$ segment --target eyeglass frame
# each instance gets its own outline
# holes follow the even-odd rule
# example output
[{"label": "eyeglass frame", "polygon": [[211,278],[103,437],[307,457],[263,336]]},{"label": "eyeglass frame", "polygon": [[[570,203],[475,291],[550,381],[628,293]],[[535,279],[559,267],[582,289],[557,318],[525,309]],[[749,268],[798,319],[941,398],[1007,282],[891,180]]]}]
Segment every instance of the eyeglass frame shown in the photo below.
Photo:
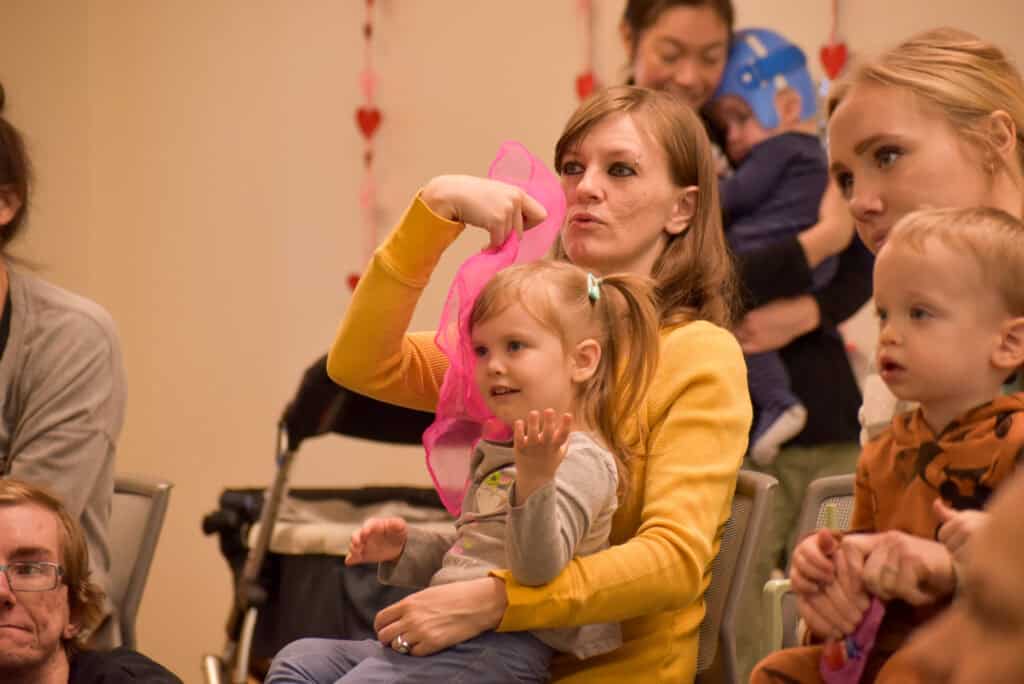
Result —
[{"label": "eyeglass frame", "polygon": [[[46,561],[16,561],[6,564],[0,564],[0,571],[4,576],[11,591],[35,593],[55,590],[63,583],[65,572],[64,567],[57,563]],[[7,571],[12,566],[42,566],[55,568],[56,572],[53,578],[54,582],[53,586],[43,589],[31,589],[15,588]]]}]

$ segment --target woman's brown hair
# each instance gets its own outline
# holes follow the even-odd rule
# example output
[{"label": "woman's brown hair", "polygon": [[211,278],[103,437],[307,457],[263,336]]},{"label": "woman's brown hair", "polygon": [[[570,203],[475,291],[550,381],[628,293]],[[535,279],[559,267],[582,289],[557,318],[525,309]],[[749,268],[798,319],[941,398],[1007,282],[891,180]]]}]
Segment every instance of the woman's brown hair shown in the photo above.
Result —
[{"label": "woman's brown hair", "polygon": [[628,0],[623,13],[622,23],[634,38],[632,44],[637,45],[639,35],[656,23],[664,12],[675,7],[684,7],[695,8],[708,7],[722,20],[731,35],[734,29],[735,19],[735,11],[731,0]]},{"label": "woman's brown hair", "polygon": [[[696,208],[688,228],[679,234],[670,235],[650,274],[655,282],[662,326],[668,327],[696,320],[706,320],[726,328],[733,326],[737,313],[737,279],[732,257],[725,240],[719,200],[717,175],[710,143],[701,120],[682,100],[668,93],[631,86],[617,86],[600,91],[582,104],[570,118],[555,147],[555,169],[561,173],[563,158],[578,145],[595,126],[612,116],[630,115],[640,130],[647,133],[664,149],[669,165],[668,172],[674,184],[680,188],[697,187]],[[568,260],[560,242],[555,250],[558,258]]]},{"label": "woman's brown hair", "polygon": [[0,253],[4,252],[7,246],[22,229],[28,212],[31,168],[21,133],[3,116],[5,101],[4,89],[0,83],[0,192],[10,193],[18,205],[13,217],[6,225],[0,227]]}]

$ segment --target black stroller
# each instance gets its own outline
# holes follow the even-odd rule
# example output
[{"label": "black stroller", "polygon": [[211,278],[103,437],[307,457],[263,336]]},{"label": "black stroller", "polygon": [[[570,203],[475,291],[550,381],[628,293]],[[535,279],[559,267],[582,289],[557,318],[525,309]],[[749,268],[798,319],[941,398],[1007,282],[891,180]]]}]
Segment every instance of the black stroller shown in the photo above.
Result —
[{"label": "black stroller", "polygon": [[271,542],[284,504],[315,507],[326,502],[339,502],[358,512],[371,505],[394,501],[435,526],[451,523],[434,489],[409,487],[368,487],[356,489],[312,489],[288,491],[287,482],[295,452],[305,439],[331,433],[397,444],[419,444],[434,415],[382,403],[339,387],[326,374],[326,357],[319,358],[305,373],[295,398],[288,404],[278,425],[277,472],[269,491],[254,489],[225,490],[219,499],[219,509],[205,516],[202,527],[205,535],[218,534],[220,547],[231,569],[235,588],[233,603],[226,627],[227,640],[221,655],[204,654],[202,664],[205,684],[244,684],[250,675],[262,678],[274,654],[287,643],[300,637],[365,638],[373,636],[372,623],[376,611],[408,594],[409,590],[379,585],[374,566],[345,568],[342,556],[320,553],[284,556],[271,552]]}]

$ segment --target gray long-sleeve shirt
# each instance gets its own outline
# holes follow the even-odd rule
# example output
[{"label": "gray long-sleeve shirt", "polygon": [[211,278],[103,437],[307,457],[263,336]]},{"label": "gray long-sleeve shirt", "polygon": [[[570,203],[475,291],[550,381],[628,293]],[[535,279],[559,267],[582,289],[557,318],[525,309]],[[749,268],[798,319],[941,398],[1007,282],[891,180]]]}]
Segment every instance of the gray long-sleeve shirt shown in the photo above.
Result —
[{"label": "gray long-sleeve shirt", "polygon": [[[0,426],[0,477],[10,477],[47,489],[60,499],[72,517],[78,519],[84,530],[89,550],[92,579],[108,593],[111,552],[108,534],[113,491],[115,446],[124,420],[125,378],[120,347],[112,318],[98,305],[7,264],[11,310],[9,336],[0,361],[0,389],[3,393]],[[92,638],[95,646],[115,646],[121,642],[117,622],[108,598],[106,606],[107,618]]]},{"label": "gray long-sleeve shirt", "polygon": [[[471,460],[472,479],[462,503],[462,511],[452,535],[424,532],[410,526],[407,543],[398,561],[380,564],[380,579],[387,583],[415,587],[443,584],[484,577],[493,569],[508,568],[519,583],[538,586],[554,579],[574,556],[593,554],[607,547],[612,517],[617,505],[617,471],[613,455],[583,432],[573,432],[568,438],[566,454],[553,481],[532,493],[522,505],[514,507],[515,466],[512,446],[481,441]],[[536,636],[554,648],[585,658],[608,652],[621,645],[621,630],[618,624],[594,624],[572,628],[534,631]]]}]

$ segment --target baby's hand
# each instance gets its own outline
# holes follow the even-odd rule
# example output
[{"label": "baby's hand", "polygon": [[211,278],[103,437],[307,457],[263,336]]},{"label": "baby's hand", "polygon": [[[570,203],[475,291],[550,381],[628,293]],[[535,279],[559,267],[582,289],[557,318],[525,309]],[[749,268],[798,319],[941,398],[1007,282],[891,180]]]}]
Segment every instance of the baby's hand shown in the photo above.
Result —
[{"label": "baby's hand", "polygon": [[830,530],[822,529],[802,540],[794,549],[790,573],[790,578],[793,589],[796,593],[812,594],[832,583],[836,577],[836,568],[833,558],[840,545]]},{"label": "baby's hand", "polygon": [[565,453],[565,444],[572,426],[573,416],[567,413],[558,418],[554,409],[546,409],[542,415],[537,411],[531,411],[525,421],[519,419],[515,423],[513,433],[516,470],[516,482],[517,504],[521,504],[531,493],[553,479]]},{"label": "baby's hand", "polygon": [[[828,557],[835,569],[834,578],[810,592],[796,591],[798,612],[812,632],[824,637],[838,639],[855,631],[870,603],[869,598],[860,580],[854,559],[848,557],[843,546],[833,539],[824,547],[832,546],[828,552]],[[791,579],[796,573],[795,567],[791,572]],[[815,536],[809,540],[818,541],[819,537]],[[832,532],[825,531],[830,537]]]},{"label": "baby's hand", "polygon": [[988,514],[982,511],[972,510],[958,511],[947,506],[940,498],[936,498],[933,505],[934,510],[941,523],[937,535],[937,540],[945,546],[956,561],[961,564],[966,561],[966,549],[973,534],[984,525],[988,519]]},{"label": "baby's hand", "polygon": [[401,554],[407,539],[407,524],[402,518],[371,518],[365,521],[362,527],[353,534],[350,542],[349,551],[345,560],[346,565],[354,565],[364,563],[389,561],[396,560]]}]

